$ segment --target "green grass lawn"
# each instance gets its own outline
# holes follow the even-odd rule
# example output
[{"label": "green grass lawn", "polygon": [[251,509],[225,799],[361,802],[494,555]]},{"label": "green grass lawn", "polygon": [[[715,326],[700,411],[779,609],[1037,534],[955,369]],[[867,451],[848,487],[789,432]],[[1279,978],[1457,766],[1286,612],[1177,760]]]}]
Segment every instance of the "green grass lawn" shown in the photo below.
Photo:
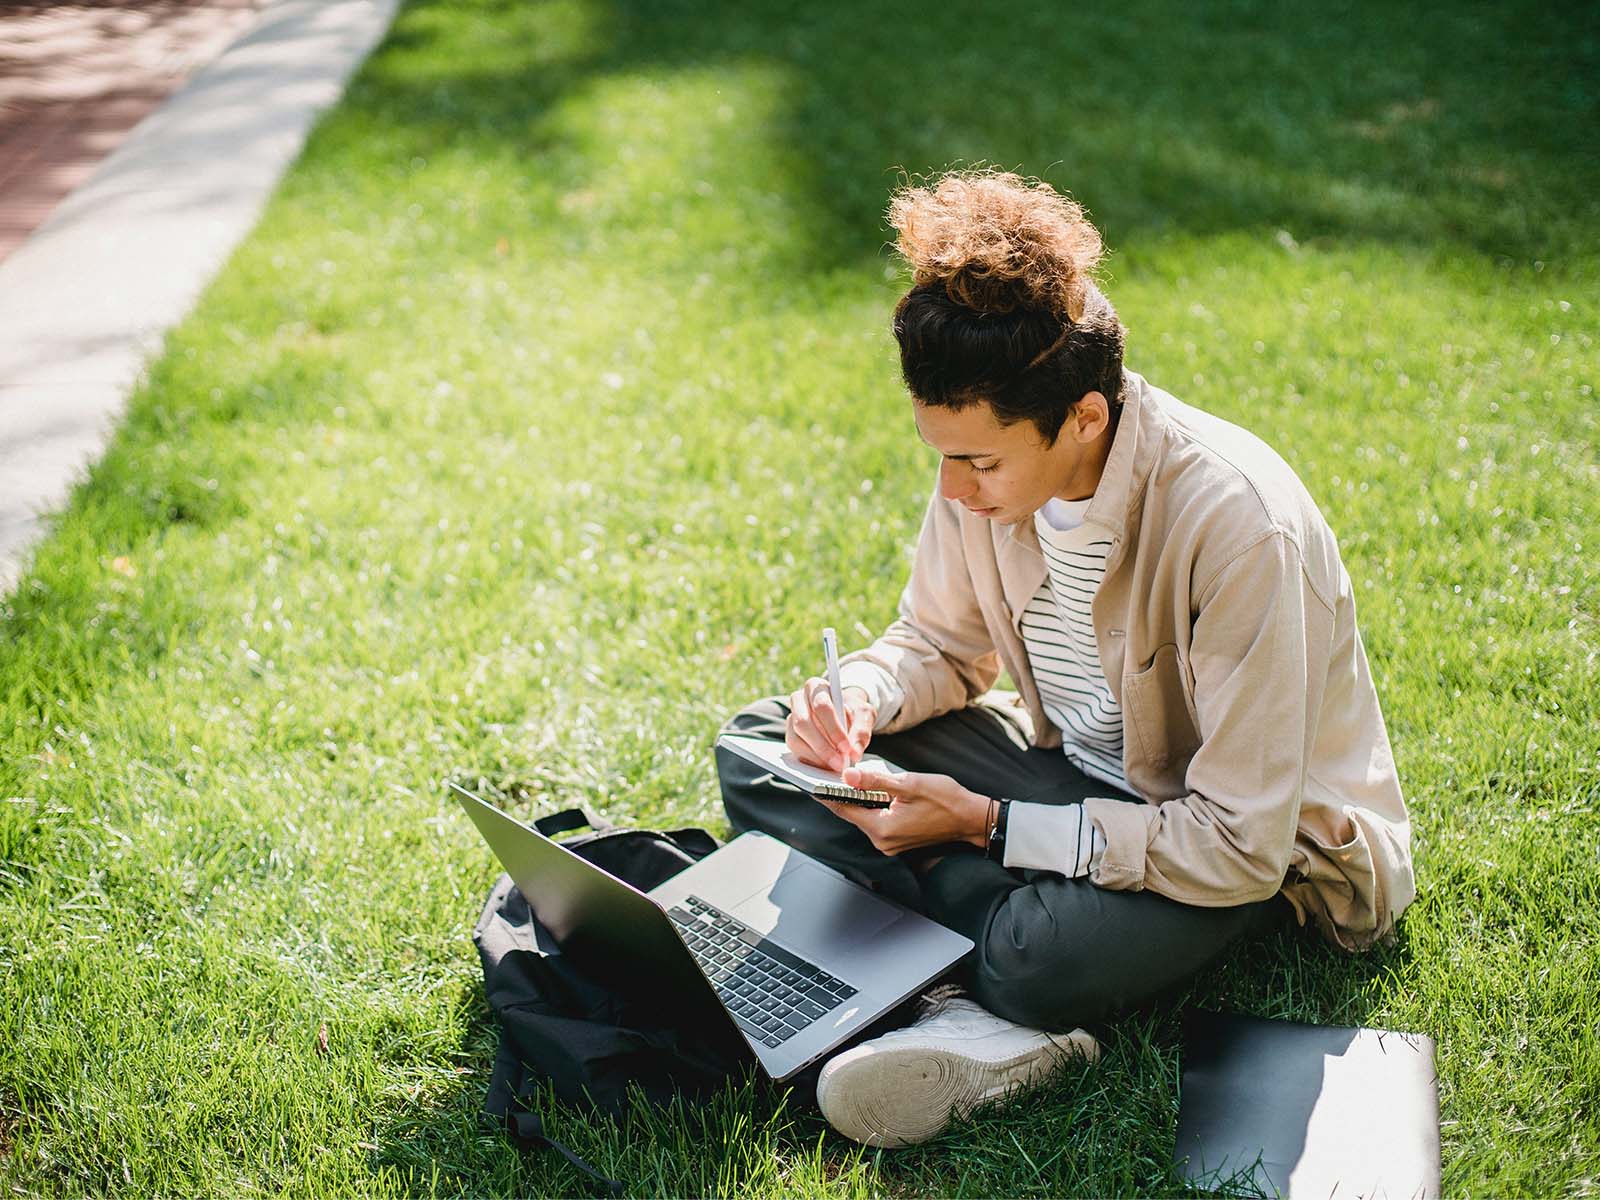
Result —
[{"label": "green grass lawn", "polygon": [[1129,365],[1180,397],[1254,429],[1295,465],[1339,534],[1413,818],[1420,894],[1392,947],[1351,960],[1302,935],[1242,949],[1180,996],[1117,1022],[1101,1064],[912,1151],[880,1154],[843,1141],[799,1101],[737,1088],[711,1107],[606,1125],[551,1107],[550,1131],[642,1194],[1123,1194],[1171,1192],[1181,1004],[1420,1031],[1438,1039],[1446,1191],[1455,1194],[1600,1195],[1600,430],[1596,306],[1600,299],[1600,38],[1592,19],[1543,4],[1290,7],[1145,2],[1091,12],[924,6],[489,0],[410,5],[133,400],[125,425],[0,611],[0,1186],[25,1194],[575,1193],[580,1178],[557,1158],[527,1160],[475,1124],[494,1041],[469,932],[496,866],[439,781],[469,776],[525,814],[581,804],[621,822],[725,828],[708,747],[728,712],[815,672],[822,624],[857,644],[891,617],[936,461],[915,437],[886,322],[902,287],[881,214],[899,172],[983,160],[1041,175],[1089,205],[1113,249],[1106,286],[1129,329]]}]

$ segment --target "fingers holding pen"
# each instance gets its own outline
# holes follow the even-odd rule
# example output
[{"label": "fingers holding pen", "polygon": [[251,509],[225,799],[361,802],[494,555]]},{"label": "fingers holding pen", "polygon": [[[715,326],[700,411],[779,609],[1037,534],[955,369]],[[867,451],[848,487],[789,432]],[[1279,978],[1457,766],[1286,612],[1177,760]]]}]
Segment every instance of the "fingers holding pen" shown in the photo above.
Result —
[{"label": "fingers holding pen", "polygon": [[812,678],[789,698],[790,713],[785,730],[785,744],[802,762],[829,770],[839,771],[859,760],[870,737],[874,710],[857,692],[850,692],[843,713],[833,703],[826,680]]},{"label": "fingers holding pen", "polygon": [[842,684],[836,633],[832,627],[823,629],[823,640],[827,689],[826,698],[815,694],[811,697],[814,708],[825,708],[827,712],[819,723],[825,735],[839,751],[829,765],[836,771],[841,771],[859,760],[869,738],[875,710],[869,702],[863,702],[861,692],[847,700]]},{"label": "fingers holding pen", "polygon": [[835,720],[833,734],[838,739],[835,743],[840,761],[831,765],[833,770],[842,771],[853,766],[862,759],[872,738],[876,720],[876,709],[865,691],[857,687],[844,691],[844,708],[841,714],[834,708]]},{"label": "fingers holding pen", "polygon": [[790,712],[785,724],[785,743],[790,752],[802,762],[812,766],[825,767],[829,756],[828,748],[821,740],[812,721],[810,705],[806,695],[806,691],[803,687],[789,698]]},{"label": "fingers holding pen", "polygon": [[790,697],[790,716],[786,723],[785,740],[788,747],[802,762],[829,770],[840,770],[843,764],[844,745],[847,741],[839,714],[833,707],[825,681],[812,679]]}]

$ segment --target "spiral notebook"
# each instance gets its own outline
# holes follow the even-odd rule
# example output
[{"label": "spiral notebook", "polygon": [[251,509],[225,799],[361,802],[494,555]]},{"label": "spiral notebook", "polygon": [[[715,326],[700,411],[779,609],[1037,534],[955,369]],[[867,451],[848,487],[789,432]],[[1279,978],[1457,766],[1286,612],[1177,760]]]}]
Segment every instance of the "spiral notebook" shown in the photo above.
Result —
[{"label": "spiral notebook", "polygon": [[[892,803],[889,793],[877,790],[853,788],[846,785],[839,774],[803,763],[790,752],[784,743],[767,738],[728,733],[718,738],[717,745],[766,769],[776,776],[808,793],[866,807],[887,808]],[[882,758],[868,755],[856,765],[862,769],[887,774],[904,774],[902,769]]]}]

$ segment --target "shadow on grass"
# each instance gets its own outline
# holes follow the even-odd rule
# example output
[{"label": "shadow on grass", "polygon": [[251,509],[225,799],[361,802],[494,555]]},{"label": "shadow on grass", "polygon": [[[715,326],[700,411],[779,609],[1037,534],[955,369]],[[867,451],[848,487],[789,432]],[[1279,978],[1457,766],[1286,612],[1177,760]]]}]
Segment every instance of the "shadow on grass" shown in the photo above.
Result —
[{"label": "shadow on grass", "polygon": [[[1273,1019],[1299,1020],[1337,1026],[1365,1025],[1383,1006],[1384,983],[1404,977],[1413,956],[1405,917],[1400,923],[1393,938],[1359,954],[1349,954],[1328,944],[1313,928],[1298,928],[1289,916],[1278,930],[1260,939],[1242,942],[1195,980],[1192,986],[1168,999],[1174,1010],[1190,1005]],[[1416,905],[1409,911],[1415,920]]]},{"label": "shadow on grass", "polygon": [[[1043,174],[1087,202],[1115,246],[1157,233],[1210,236],[1242,229],[1528,259],[1559,259],[1583,246],[1594,223],[1600,162],[1587,144],[1600,104],[1600,41],[1593,27],[1570,27],[1543,7],[1430,5],[1423,10],[1363,2],[1316,11],[1235,2],[1200,6],[1157,0],[1100,12],[998,10],[970,3],[932,7],[618,0],[583,11],[583,33],[553,50],[547,27],[575,20],[567,0],[485,0],[464,7],[427,0],[408,9],[364,79],[363,102],[404,138],[400,151],[425,156],[444,147],[483,142],[523,157],[549,154],[566,136],[551,112],[567,97],[610,79],[746,66],[776,69],[787,83],[768,134],[791,177],[766,181],[803,204],[806,247],[791,266],[821,273],[874,256],[883,244],[882,211],[895,167],[919,172],[957,161],[989,161]],[[494,22],[506,34],[494,53],[439,65],[427,56],[468,18]]]}]

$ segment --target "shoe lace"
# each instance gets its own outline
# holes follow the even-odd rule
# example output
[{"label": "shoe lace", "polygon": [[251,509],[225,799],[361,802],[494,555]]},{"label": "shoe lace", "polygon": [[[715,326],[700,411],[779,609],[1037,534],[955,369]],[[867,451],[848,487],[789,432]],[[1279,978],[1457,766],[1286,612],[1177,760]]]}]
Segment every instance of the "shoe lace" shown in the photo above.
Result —
[{"label": "shoe lace", "polygon": [[[918,999],[917,1020],[922,1020],[933,1016],[943,1010],[952,1000],[963,999],[976,1004],[968,992],[959,982],[949,981],[929,987]],[[1078,1047],[1064,1035],[1059,1035],[1043,1029],[1035,1029],[1058,1048],[1078,1054]]]},{"label": "shoe lace", "polygon": [[952,999],[969,998],[965,988],[958,982],[951,981],[934,985],[925,991],[919,998],[917,1008],[917,1020],[929,1017],[945,1008]]}]

